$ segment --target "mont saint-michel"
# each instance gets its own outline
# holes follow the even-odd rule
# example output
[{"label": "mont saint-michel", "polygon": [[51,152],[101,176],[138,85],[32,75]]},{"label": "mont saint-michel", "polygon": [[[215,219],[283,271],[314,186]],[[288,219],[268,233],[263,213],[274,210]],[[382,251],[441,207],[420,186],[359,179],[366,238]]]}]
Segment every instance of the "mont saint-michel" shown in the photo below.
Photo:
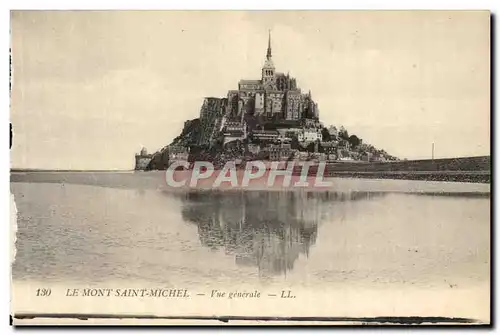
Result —
[{"label": "mont saint-michel", "polygon": [[362,138],[350,133],[344,126],[337,127],[332,125],[326,126],[320,119],[320,110],[318,102],[314,100],[312,92],[301,89],[296,78],[287,73],[277,71],[273,58],[271,32],[269,32],[267,48],[260,79],[240,79],[236,89],[229,90],[226,97],[205,97],[201,106],[199,118],[186,121],[180,134],[171,143],[153,154],[149,154],[144,147],[135,157],[135,170],[164,170],[174,162],[183,161],[212,161],[217,168],[229,161],[242,162],[255,160],[268,161],[299,161],[324,162],[328,164],[327,175],[374,178],[411,179],[457,181],[490,182],[490,156],[441,159],[434,159],[434,144],[432,144],[432,156],[427,160],[406,161],[391,155],[384,150],[364,142]]},{"label": "mont saint-michel", "polygon": [[338,129],[334,126],[326,127],[320,120],[319,104],[313,98],[312,91],[304,92],[299,86],[296,78],[287,73],[277,71],[273,59],[270,31],[265,60],[261,70],[261,79],[240,79],[237,90],[229,90],[225,98],[208,97],[204,99],[199,118],[186,122],[181,134],[169,145],[152,155],[148,155],[144,149],[136,158],[136,169],[165,169],[172,161],[181,160],[209,159],[219,164],[229,160],[239,159],[246,160],[258,159],[274,161],[299,160],[332,161],[384,161],[397,159],[383,150],[379,150],[367,144],[355,135],[350,135],[343,126]]},{"label": "mont saint-michel", "polygon": [[11,11],[11,110],[12,136],[10,186],[11,323],[15,325],[63,324],[191,324],[195,325],[284,324],[367,324],[470,325],[491,323],[491,164],[489,143],[490,69],[490,14],[485,11],[237,11],[40,11]]},{"label": "mont saint-michel", "polygon": [[257,159],[274,161],[279,160],[334,160],[351,161],[356,160],[375,161],[396,160],[396,158],[363,142],[355,135],[350,135],[343,126],[338,129],[334,126],[326,127],[320,120],[320,111],[311,91],[304,92],[299,86],[296,78],[287,73],[277,71],[273,58],[271,32],[269,32],[267,50],[259,79],[240,79],[237,89],[228,91],[226,98],[206,97],[201,107],[199,118],[187,121],[181,134],[169,145],[152,155],[148,155],[144,149],[136,158],[136,169],[163,169],[173,161],[183,159],[210,159],[219,164],[232,159],[252,160]]}]

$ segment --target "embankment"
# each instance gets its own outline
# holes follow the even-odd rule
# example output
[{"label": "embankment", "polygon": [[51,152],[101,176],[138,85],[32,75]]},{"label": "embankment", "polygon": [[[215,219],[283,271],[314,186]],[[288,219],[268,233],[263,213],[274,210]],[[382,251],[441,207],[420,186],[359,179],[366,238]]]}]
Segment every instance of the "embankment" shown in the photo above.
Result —
[{"label": "embankment", "polygon": [[473,182],[480,183],[489,183],[491,180],[491,156],[479,156],[477,157],[467,157],[443,159],[425,160],[413,160],[390,162],[342,162],[328,163],[326,171],[326,175],[332,177],[369,178],[384,179],[397,179],[416,180],[439,181]]}]

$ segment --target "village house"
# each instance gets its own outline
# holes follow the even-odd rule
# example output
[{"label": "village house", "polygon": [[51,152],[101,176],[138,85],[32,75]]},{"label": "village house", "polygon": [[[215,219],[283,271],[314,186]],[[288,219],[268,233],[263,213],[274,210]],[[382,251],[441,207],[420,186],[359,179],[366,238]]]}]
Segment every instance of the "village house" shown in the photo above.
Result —
[{"label": "village house", "polygon": [[321,145],[325,154],[335,154],[337,150],[338,142],[334,141],[331,141],[327,142],[321,142]]},{"label": "village house", "polygon": [[258,141],[269,142],[273,142],[277,140],[279,135],[278,131],[272,130],[254,130],[252,133],[252,139]]},{"label": "village house", "polygon": [[282,143],[287,143],[291,142],[292,139],[291,136],[287,136],[288,131],[286,130],[288,129],[279,129],[278,132],[278,136],[277,140]]},{"label": "village house", "polygon": [[301,142],[314,142],[318,140],[321,141],[322,139],[322,135],[320,130],[314,129],[304,129],[303,131],[298,134],[298,141]]},{"label": "village house", "polygon": [[239,122],[229,121],[225,123],[223,132],[224,136],[224,145],[231,142],[239,140],[241,141],[245,139],[246,139],[247,135],[246,128],[246,124],[243,122]]},{"label": "village house", "polygon": [[278,161],[287,160],[291,157],[292,152],[290,144],[283,144],[279,145],[271,145],[269,148],[270,160],[273,161]]}]

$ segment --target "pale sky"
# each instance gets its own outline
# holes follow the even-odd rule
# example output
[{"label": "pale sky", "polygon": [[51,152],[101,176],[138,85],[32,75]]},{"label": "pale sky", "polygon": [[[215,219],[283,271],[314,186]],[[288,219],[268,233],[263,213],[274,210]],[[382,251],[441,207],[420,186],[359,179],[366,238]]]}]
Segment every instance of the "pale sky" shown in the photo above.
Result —
[{"label": "pale sky", "polygon": [[430,158],[433,141],[436,157],[490,155],[490,29],[488,12],[374,12],[294,11],[268,12],[214,11],[210,12],[126,11],[91,12],[87,11],[39,11],[35,12],[13,12],[11,16],[13,82],[11,117],[14,133],[11,159],[13,168],[78,169],[133,169],[134,155],[144,145],[151,153],[170,143],[181,131],[185,120],[197,118],[204,96],[225,97],[228,89],[236,89],[239,79],[259,79],[266,53],[268,29],[272,29],[272,50],[276,70],[296,77],[298,86],[306,92],[310,89],[320,109],[320,119],[326,124],[342,125],[365,141],[398,157],[411,159]]}]

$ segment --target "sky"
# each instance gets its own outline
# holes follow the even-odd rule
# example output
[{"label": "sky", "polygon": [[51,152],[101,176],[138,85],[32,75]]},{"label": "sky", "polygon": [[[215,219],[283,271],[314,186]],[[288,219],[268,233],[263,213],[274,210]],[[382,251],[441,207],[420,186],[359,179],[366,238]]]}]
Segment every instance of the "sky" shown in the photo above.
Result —
[{"label": "sky", "polygon": [[184,121],[198,117],[204,96],[225,97],[229,89],[236,89],[239,79],[260,79],[260,70],[265,60],[269,28],[272,35],[273,60],[277,71],[296,77],[298,86],[305,92],[310,90],[319,107],[321,120],[327,125],[342,126],[365,141],[400,158],[415,159],[431,158],[433,142],[436,158],[490,155],[490,25],[488,12],[427,11],[251,11],[12,11],[11,19],[12,72],[11,117],[14,133],[11,162],[13,168],[66,169],[134,169],[134,156],[144,145],[151,153],[169,144],[181,131]]}]

